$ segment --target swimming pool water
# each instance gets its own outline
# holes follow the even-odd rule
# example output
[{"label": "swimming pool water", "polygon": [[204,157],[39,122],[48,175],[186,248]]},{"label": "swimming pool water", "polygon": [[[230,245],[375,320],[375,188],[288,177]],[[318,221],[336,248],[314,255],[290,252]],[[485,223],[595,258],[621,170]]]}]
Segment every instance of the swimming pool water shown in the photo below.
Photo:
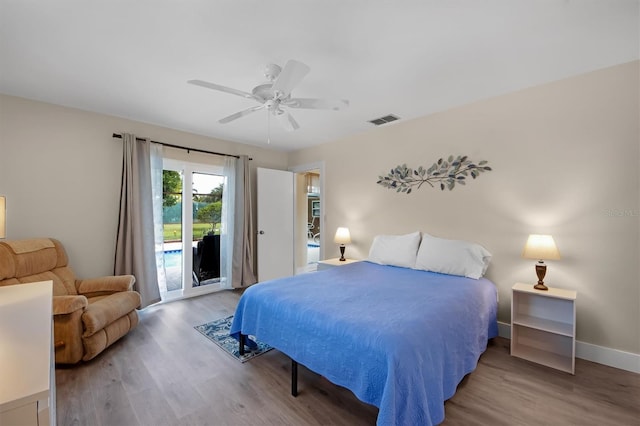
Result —
[{"label": "swimming pool water", "polygon": [[169,251],[164,251],[164,262],[166,268],[173,267],[181,267],[182,263],[182,250],[173,250]]}]

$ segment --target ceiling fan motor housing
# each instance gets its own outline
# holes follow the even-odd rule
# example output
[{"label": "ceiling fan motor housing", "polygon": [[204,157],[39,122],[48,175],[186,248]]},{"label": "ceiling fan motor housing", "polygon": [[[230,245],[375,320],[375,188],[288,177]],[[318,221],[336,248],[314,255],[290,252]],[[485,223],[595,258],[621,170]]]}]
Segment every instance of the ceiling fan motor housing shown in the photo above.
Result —
[{"label": "ceiling fan motor housing", "polygon": [[267,64],[264,71],[264,74],[268,81],[269,81],[273,82],[279,75],[282,69],[279,65],[275,64]]},{"label": "ceiling fan motor housing", "polygon": [[256,86],[252,90],[252,94],[262,99],[263,101],[271,99],[275,97],[274,91],[272,89],[273,83],[267,83]]}]

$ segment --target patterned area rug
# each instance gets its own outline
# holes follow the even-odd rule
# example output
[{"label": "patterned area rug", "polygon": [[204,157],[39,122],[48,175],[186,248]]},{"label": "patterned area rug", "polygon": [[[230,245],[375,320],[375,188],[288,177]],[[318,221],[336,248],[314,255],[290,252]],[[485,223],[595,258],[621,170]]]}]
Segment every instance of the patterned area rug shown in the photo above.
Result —
[{"label": "patterned area rug", "polygon": [[242,357],[239,353],[238,341],[229,335],[229,331],[233,321],[233,316],[223,318],[204,324],[195,326],[194,328],[216,344],[233,357],[243,363],[249,360],[267,352],[273,348],[268,345],[258,341],[252,336],[249,337],[258,345],[257,349],[252,350],[245,346],[245,353]]}]

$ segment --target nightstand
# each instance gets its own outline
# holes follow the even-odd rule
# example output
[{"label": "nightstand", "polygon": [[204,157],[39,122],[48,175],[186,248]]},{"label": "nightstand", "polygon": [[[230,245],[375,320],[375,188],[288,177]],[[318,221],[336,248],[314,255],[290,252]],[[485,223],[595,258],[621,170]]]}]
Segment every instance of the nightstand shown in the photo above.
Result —
[{"label": "nightstand", "polygon": [[517,283],[512,288],[511,313],[511,355],[570,373],[575,374],[575,353],[576,305],[577,291],[551,288],[546,291],[535,290],[532,284]]},{"label": "nightstand", "polygon": [[324,260],[318,262],[318,265],[317,270],[324,270],[339,266],[341,266],[352,263],[357,262],[357,260],[351,259],[347,259],[344,261],[340,261],[339,258],[334,258],[330,259]]}]

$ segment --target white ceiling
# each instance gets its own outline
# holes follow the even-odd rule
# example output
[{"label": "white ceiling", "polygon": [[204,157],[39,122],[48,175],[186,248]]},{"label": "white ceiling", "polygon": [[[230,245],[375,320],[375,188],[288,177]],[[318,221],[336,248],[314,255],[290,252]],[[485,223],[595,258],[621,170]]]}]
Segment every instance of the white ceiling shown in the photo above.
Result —
[{"label": "white ceiling", "polygon": [[263,81],[264,65],[272,62],[282,65],[291,58],[308,64],[312,70],[293,92],[294,97],[344,98],[350,100],[350,108],[340,111],[290,110],[302,128],[286,133],[274,119],[271,126],[271,148],[291,150],[322,143],[371,129],[369,120],[391,113],[410,119],[479,100],[639,58],[639,0],[412,0],[408,1],[318,0],[188,0],[105,1],[67,0],[0,0],[0,92],[8,94],[127,118],[227,140],[266,146],[267,116],[265,109],[227,124],[218,124],[217,119],[258,104],[251,100],[186,84],[188,79],[200,79],[247,91]]}]

